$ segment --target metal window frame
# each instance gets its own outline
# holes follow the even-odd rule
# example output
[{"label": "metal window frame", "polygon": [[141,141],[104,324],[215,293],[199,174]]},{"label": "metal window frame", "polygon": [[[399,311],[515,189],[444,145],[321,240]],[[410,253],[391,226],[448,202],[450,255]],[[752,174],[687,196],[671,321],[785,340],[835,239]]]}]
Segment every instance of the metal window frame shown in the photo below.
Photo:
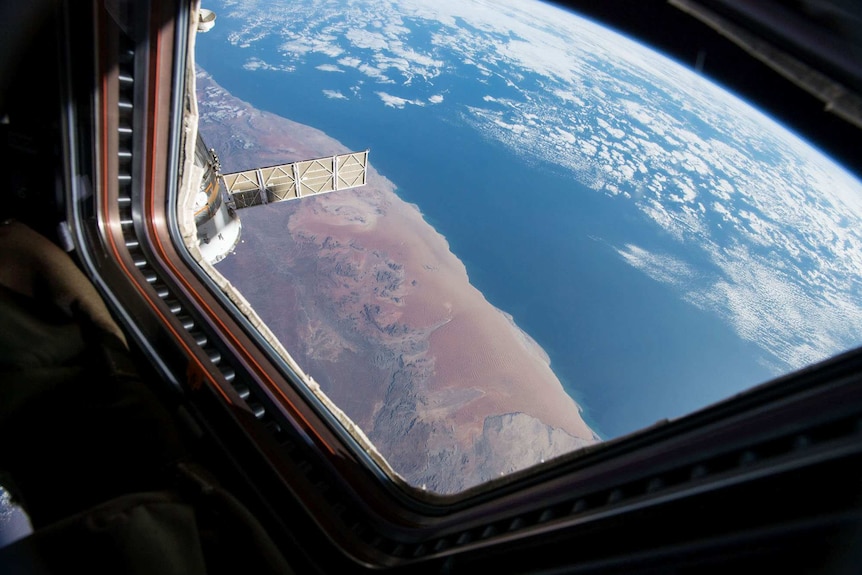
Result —
[{"label": "metal window frame", "polygon": [[[853,351],[686,417],[543,465],[492,486],[451,497],[425,497],[396,484],[353,444],[336,419],[298,385],[285,385],[292,371],[269,352],[253,326],[236,313],[183,249],[170,203],[175,191],[183,117],[184,31],[189,19],[189,4],[162,2],[151,12],[136,44],[132,133],[137,134],[129,171],[118,146],[123,112],[118,56],[112,48],[122,29],[101,3],[92,3],[96,44],[94,99],[84,102],[67,77],[64,116],[70,227],[79,258],[129,333],[207,431],[221,439],[254,490],[247,497],[267,502],[272,521],[289,533],[305,524],[355,567],[424,567],[432,570],[449,565],[473,565],[489,556],[506,563],[519,551],[590,541],[590,532],[611,538],[627,524],[643,527],[669,511],[696,523],[689,534],[675,530],[651,535],[652,550],[669,550],[681,540],[720,541],[730,533],[697,518],[697,504],[740,489],[768,496],[761,486],[790,481],[820,469],[858,462],[862,456],[862,350]],[[615,553],[599,546],[572,560],[596,566]],[[772,515],[754,516],[738,522],[750,531],[770,527]],[[81,137],[81,123],[89,106],[94,122],[93,131]],[[742,510],[738,500],[712,512],[718,515]],[[640,548],[629,542],[622,546],[634,554]],[[74,37],[67,14],[67,38]],[[799,520],[813,520],[813,510]]]}]

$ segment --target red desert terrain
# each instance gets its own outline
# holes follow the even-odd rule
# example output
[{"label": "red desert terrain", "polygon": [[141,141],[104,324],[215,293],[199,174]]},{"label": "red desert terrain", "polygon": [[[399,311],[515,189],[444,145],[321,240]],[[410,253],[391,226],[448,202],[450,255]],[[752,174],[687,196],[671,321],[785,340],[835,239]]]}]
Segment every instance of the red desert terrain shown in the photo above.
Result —
[{"label": "red desert terrain", "polygon": [[[394,470],[409,483],[441,494],[454,493],[600,440],[584,422],[577,406],[552,371],[544,351],[470,283],[465,266],[450,250],[445,238],[424,220],[417,206],[403,202],[395,192],[395,186],[371,168],[366,187],[242,210],[242,244],[216,268],[240,291],[305,372],[311,375],[325,393],[363,430]],[[201,133],[209,146],[216,149],[226,172],[348,152],[345,147],[322,132],[254,108],[226,92],[204,71],[197,78]]]}]

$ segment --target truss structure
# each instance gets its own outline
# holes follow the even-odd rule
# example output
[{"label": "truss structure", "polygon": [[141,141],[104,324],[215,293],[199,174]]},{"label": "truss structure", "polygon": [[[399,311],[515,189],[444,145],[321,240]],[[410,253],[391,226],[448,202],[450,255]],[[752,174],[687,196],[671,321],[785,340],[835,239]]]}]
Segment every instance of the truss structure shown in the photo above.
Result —
[{"label": "truss structure", "polygon": [[368,150],[351,153],[232,173],[222,175],[228,197],[228,204],[235,209],[241,209],[276,202],[300,198],[311,195],[358,187],[366,184],[366,172],[368,156]]}]

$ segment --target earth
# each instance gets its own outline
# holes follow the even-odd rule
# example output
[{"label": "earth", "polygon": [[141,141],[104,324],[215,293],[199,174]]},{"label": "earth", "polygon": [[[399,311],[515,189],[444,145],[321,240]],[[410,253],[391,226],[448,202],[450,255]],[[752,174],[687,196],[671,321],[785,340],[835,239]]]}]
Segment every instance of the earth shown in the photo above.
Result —
[{"label": "earth", "polygon": [[197,86],[201,132],[228,172],[370,148],[369,184],[363,188],[242,210],[242,243],[216,269],[238,288],[300,366],[362,431],[396,474],[417,488],[445,494],[460,491],[717,402],[752,386],[859,346],[862,341],[862,189],[859,179],[761,112],[684,66],[573,13],[535,1],[510,0],[496,4],[458,0],[257,2],[227,0],[206,5],[219,15],[214,30],[197,37]]}]

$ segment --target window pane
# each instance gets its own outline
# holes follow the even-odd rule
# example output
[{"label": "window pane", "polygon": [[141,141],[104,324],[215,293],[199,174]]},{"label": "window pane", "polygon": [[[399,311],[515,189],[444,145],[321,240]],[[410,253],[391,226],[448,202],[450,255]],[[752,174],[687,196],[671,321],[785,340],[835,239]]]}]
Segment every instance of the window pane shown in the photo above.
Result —
[{"label": "window pane", "polygon": [[364,2],[210,2],[218,17],[214,29],[196,40],[201,137],[218,153],[223,174],[320,158],[324,179],[335,176],[331,156],[369,149],[366,185],[288,201],[272,200],[302,195],[290,186],[292,168],[281,169],[279,194],[247,201],[274,172],[248,172],[249,189],[232,198],[242,227],[238,243],[215,267],[247,300],[303,371],[362,430],[397,473],[414,486],[439,493],[454,493],[593,443],[633,432],[662,419],[678,417],[780,375],[861,345],[862,330],[862,183],[772,119],[693,71],[588,20],[537,1],[500,2],[371,0]]}]

